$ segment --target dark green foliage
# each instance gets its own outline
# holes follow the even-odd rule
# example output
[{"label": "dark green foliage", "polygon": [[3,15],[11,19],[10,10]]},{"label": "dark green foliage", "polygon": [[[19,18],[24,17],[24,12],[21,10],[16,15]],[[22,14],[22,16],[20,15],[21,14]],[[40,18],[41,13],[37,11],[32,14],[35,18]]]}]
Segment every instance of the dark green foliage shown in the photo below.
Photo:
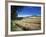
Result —
[{"label": "dark green foliage", "polygon": [[11,6],[11,20],[15,20],[17,16],[17,11],[16,13],[15,7]]},{"label": "dark green foliage", "polygon": [[16,11],[22,11],[23,7],[24,6],[11,6],[11,20],[14,20],[18,18],[17,15],[18,17],[18,12]]}]

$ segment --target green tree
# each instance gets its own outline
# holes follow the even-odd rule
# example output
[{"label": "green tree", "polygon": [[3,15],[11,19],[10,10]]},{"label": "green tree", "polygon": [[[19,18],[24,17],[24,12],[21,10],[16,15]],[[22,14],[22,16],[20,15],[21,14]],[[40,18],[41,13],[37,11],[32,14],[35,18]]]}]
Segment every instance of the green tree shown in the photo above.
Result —
[{"label": "green tree", "polygon": [[18,14],[17,11],[19,12],[20,10],[21,12],[24,7],[25,6],[11,6],[11,19],[13,20],[17,19]]}]

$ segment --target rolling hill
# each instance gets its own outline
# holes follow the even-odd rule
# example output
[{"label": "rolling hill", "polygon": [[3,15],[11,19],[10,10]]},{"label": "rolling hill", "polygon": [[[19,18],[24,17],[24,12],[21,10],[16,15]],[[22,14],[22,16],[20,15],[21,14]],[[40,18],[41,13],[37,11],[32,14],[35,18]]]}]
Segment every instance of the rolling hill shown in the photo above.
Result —
[{"label": "rolling hill", "polygon": [[28,17],[22,17],[24,18],[20,20],[16,20],[12,21],[13,23],[13,30],[20,31],[24,31],[33,30],[37,30],[41,29],[41,17],[39,16],[30,16]]}]

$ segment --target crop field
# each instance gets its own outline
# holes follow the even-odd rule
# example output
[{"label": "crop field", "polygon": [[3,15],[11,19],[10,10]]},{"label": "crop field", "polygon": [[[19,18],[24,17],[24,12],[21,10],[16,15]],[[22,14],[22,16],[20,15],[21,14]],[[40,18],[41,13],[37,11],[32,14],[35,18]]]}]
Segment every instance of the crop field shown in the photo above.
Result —
[{"label": "crop field", "polygon": [[40,30],[41,28],[41,17],[39,16],[34,16],[30,17],[24,17],[23,19],[19,20],[11,20],[11,31],[27,31],[36,30]]}]

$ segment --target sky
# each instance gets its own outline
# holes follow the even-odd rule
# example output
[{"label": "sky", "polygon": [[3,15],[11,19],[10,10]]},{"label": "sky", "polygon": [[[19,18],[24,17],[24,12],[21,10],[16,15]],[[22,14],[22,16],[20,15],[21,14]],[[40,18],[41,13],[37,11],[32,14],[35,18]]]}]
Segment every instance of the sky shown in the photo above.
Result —
[{"label": "sky", "polygon": [[14,6],[17,8],[15,9],[18,15],[18,17],[22,17],[33,16],[40,16],[41,14],[41,7],[33,6]]}]

